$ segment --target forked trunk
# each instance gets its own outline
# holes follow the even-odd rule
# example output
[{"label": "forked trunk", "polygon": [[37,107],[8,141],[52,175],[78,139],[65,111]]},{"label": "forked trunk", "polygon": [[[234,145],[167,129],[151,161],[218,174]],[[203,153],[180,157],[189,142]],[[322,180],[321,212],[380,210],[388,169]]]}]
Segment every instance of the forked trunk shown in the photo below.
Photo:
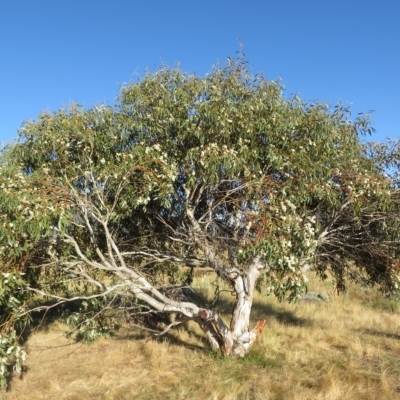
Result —
[{"label": "forked trunk", "polygon": [[[254,288],[261,271],[265,266],[259,256],[255,257],[249,266],[246,274],[242,275],[241,271],[234,266],[233,268],[227,267],[217,256],[214,249],[204,240],[202,229],[198,222],[194,216],[194,207],[188,203],[186,209],[186,214],[193,229],[192,233],[195,241],[203,252],[207,260],[211,265],[219,276],[229,283],[236,293],[236,301],[229,329],[224,322],[213,311],[204,309],[200,310],[198,317],[198,321],[201,327],[206,334],[213,350],[218,347],[224,355],[229,355],[244,356],[261,333],[266,321],[264,320],[259,320],[253,329],[249,331],[250,316],[253,299]],[[186,192],[187,199],[192,199],[194,194],[187,189]]]},{"label": "forked trunk", "polygon": [[208,310],[201,310],[198,321],[201,327],[209,339],[213,351],[221,350],[222,354],[228,356],[233,355],[242,357],[247,353],[262,331],[266,323],[265,320],[260,319],[252,330],[249,330],[250,316],[254,293],[255,283],[259,276],[260,272],[264,267],[259,257],[256,257],[250,265],[247,273],[244,277],[239,274],[232,278],[232,283],[236,293],[236,300],[229,329],[221,318],[213,312]]}]

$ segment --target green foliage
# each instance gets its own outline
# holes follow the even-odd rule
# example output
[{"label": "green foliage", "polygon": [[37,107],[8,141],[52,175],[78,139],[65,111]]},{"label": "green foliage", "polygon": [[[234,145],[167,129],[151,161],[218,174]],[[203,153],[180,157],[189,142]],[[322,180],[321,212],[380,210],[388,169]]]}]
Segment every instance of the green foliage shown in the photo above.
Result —
[{"label": "green foliage", "polygon": [[372,159],[381,172],[383,174],[390,179],[394,187],[399,188],[400,186],[400,140],[399,139],[395,140],[386,140],[385,142],[381,143],[370,142],[365,145],[365,151],[368,157]]},{"label": "green foliage", "polygon": [[26,284],[22,277],[23,273],[13,271],[1,273],[0,278],[0,390],[6,387],[11,368],[19,373],[21,372],[22,364],[26,357],[26,353],[23,346],[19,343],[19,339],[16,332],[21,333],[25,327],[30,321],[29,315],[23,316],[18,315],[21,311],[25,310],[25,306],[24,301],[26,298],[22,292]]},{"label": "green foliage", "polygon": [[106,313],[107,309],[110,305],[110,298],[107,304],[107,302],[96,299],[91,299],[91,300],[79,302],[78,310],[68,314],[66,318],[66,322],[72,329],[71,333],[75,333],[76,340],[86,343],[90,343],[101,337],[110,337],[115,330],[119,328],[120,322],[115,314]]},{"label": "green foliage", "polygon": [[18,293],[23,287],[25,283],[21,275],[25,275],[23,273],[7,272],[3,272],[0,277],[0,304],[2,305],[1,314],[6,315],[11,311],[21,306],[21,297],[19,300],[16,296],[20,297],[20,294]]},{"label": "green foliage", "polygon": [[7,380],[10,374],[10,367],[12,366],[16,372],[21,373],[22,369],[22,364],[26,358],[26,353],[23,347],[19,343],[15,330],[11,329],[3,330],[3,331],[0,335],[0,389],[4,389],[7,385]]}]

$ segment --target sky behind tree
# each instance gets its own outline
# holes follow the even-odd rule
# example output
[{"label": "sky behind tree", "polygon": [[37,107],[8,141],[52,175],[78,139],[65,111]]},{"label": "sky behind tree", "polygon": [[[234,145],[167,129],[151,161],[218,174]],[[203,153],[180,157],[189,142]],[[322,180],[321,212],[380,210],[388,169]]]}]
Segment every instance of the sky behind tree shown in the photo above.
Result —
[{"label": "sky behind tree", "polygon": [[122,84],[135,81],[148,70],[154,71],[163,64],[174,66],[179,62],[181,70],[204,76],[217,62],[224,66],[228,57],[235,58],[241,40],[250,70],[254,73],[261,73],[269,79],[280,79],[286,89],[284,94],[289,98],[294,94],[310,102],[320,101],[334,105],[341,100],[345,106],[351,106],[353,118],[359,113],[373,110],[373,126],[378,130],[370,139],[381,142],[386,137],[396,138],[400,136],[397,119],[400,114],[400,25],[398,21],[400,13],[400,0],[255,0],[239,1],[205,0],[198,2],[179,0],[95,0],[58,0],[20,0],[0,2],[0,144],[17,138],[18,130],[24,120],[37,118],[41,111],[54,111],[75,102],[89,108],[97,103],[114,104]]}]

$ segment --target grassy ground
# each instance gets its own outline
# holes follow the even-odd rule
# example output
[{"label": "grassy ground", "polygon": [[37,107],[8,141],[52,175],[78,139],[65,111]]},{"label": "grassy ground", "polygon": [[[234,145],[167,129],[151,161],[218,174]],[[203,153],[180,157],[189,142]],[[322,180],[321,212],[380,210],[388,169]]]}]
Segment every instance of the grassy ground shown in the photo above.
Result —
[{"label": "grassy ground", "polygon": [[[76,343],[65,337],[66,327],[56,323],[30,336],[28,343],[29,354],[26,364],[27,370],[21,379],[15,376],[7,393],[0,392],[0,398],[9,399],[235,399],[400,399],[400,308],[396,302],[382,299],[375,291],[350,287],[346,295],[332,296],[331,301],[320,304],[305,304],[291,305],[277,302],[274,298],[258,295],[254,307],[254,319],[262,317],[267,318],[267,325],[261,337],[248,356],[240,360],[218,358],[209,352],[198,327],[193,324],[182,327],[159,339],[141,331],[125,328],[110,340],[102,339],[89,346]],[[321,283],[314,279],[310,273],[310,290],[330,291],[329,282]],[[196,282],[205,291],[212,290],[207,279]],[[227,309],[228,294],[220,302],[220,311]]]}]

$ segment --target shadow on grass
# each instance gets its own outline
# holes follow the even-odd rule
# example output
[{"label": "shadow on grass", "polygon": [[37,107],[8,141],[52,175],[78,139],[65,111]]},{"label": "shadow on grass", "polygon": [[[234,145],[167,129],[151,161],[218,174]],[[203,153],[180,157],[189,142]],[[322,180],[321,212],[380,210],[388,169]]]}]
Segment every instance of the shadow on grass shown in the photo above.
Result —
[{"label": "shadow on grass", "polygon": [[[202,350],[203,351],[209,348],[209,344],[206,337],[192,329],[190,324],[186,322],[179,325],[178,329],[186,331],[194,339],[203,345],[198,345],[189,343],[179,338],[179,332],[174,328],[160,336],[134,325],[124,324],[120,330],[111,335],[114,340],[137,340],[150,339],[160,341],[166,340],[172,344],[180,346],[196,351]],[[268,321],[274,320],[283,325],[288,326],[301,326],[310,327],[313,321],[296,316],[295,313],[277,305],[255,300],[252,307],[251,316],[252,321],[259,319],[264,319]],[[23,337],[24,343],[32,333],[38,330],[47,331],[52,323],[58,320],[63,320],[66,313],[70,313],[77,310],[79,305],[72,302],[67,305],[53,308],[45,312],[39,312],[32,315],[33,319],[31,327],[24,332]],[[220,298],[216,304],[215,311],[224,318],[225,323],[229,326],[231,316],[234,303],[234,298],[230,299]],[[168,325],[168,318],[162,321]]]},{"label": "shadow on grass", "polygon": [[295,313],[287,310],[281,309],[278,307],[268,304],[254,303],[252,310],[252,317],[255,318],[260,319],[260,318],[268,320],[272,317],[279,323],[283,325],[290,326],[299,326],[308,327],[312,325],[312,320],[301,318],[295,315]]},{"label": "shadow on grass", "polygon": [[[196,351],[201,350],[203,351],[208,348],[208,343],[205,337],[194,332],[187,323],[182,323],[179,327],[187,332],[196,339],[203,343],[203,346],[200,346],[193,344],[188,343],[182,340],[177,336],[180,334],[172,329],[168,332],[162,335],[158,335],[154,333],[148,331],[147,332],[145,328],[141,328],[135,325],[132,330],[128,330],[126,326],[111,339],[116,340],[140,340],[149,339],[161,342],[166,341],[174,345],[187,348],[187,349]],[[129,327],[129,323],[127,326]]]},{"label": "shadow on grass", "polygon": [[[174,331],[174,327],[170,331],[161,336],[158,336],[134,326],[124,325],[122,329],[112,334],[112,340],[141,340],[150,339],[158,341],[167,341],[172,344],[194,351],[209,352],[209,344],[206,337],[193,329],[189,323],[182,323],[179,327],[180,330],[185,330],[198,344],[189,343],[179,337],[179,331]],[[32,318],[31,325],[24,330],[21,336],[22,342],[26,343],[30,336],[37,331],[48,331],[53,323],[57,321],[61,321],[65,323],[66,316],[74,312],[79,310],[79,302],[71,302],[50,309],[46,311],[35,312],[31,314]],[[293,326],[310,326],[311,321],[297,316],[293,312],[273,304],[267,304],[262,301],[254,301],[251,315],[253,321],[259,319],[266,319],[267,321],[276,320],[279,324]],[[275,359],[266,357],[264,354],[252,351],[240,361],[240,365],[252,365],[264,368],[280,368],[280,361]],[[230,299],[219,299],[215,309],[224,319],[226,324],[229,326],[234,301],[234,297],[231,302]],[[56,343],[45,346],[49,349],[59,347],[73,346],[76,342],[68,344],[57,345]],[[16,377],[12,372],[9,377],[8,386]],[[21,377],[25,376],[29,369],[24,365]],[[55,303],[49,302],[46,305],[52,306]],[[74,348],[69,355],[78,349]],[[62,335],[69,335],[66,331]],[[10,366],[10,373],[13,367]]]},{"label": "shadow on grass", "polygon": [[72,301],[64,303],[59,304],[55,301],[50,300],[46,302],[41,303],[40,306],[46,307],[50,307],[50,309],[31,312],[31,321],[28,327],[23,331],[22,336],[23,341],[26,341],[32,333],[39,331],[47,332],[52,324],[57,321],[61,321],[65,322],[66,317],[74,312],[79,311],[79,301]]},{"label": "shadow on grass", "polygon": [[[312,326],[312,320],[307,319],[296,316],[294,312],[286,310],[281,307],[271,304],[267,304],[264,302],[254,301],[251,312],[251,319],[254,320],[263,319],[267,320],[275,319],[279,323],[283,325],[290,326]],[[231,315],[233,307],[233,302],[226,301],[225,299],[220,299],[216,306],[216,312],[223,314]]]},{"label": "shadow on grass", "polygon": [[[191,336],[204,345],[202,346],[194,345],[180,339],[178,334],[174,328],[161,336],[144,331],[146,330],[141,331],[139,327],[134,326],[131,332],[126,332],[122,334],[118,334],[114,339],[121,340],[131,340],[147,338],[152,338],[152,340],[162,341],[166,340],[172,344],[184,347],[196,351],[201,350],[203,351],[209,349],[209,343],[205,336],[194,331],[188,322],[180,324],[178,329],[185,330]],[[259,319],[266,319],[267,323],[273,319],[280,324],[287,326],[295,326],[308,327],[312,325],[312,321],[308,319],[297,317],[295,313],[281,308],[278,306],[255,301],[253,304],[251,316],[253,321]],[[233,303],[224,299],[220,299],[216,305],[215,310],[218,314],[222,316],[226,324],[229,326]],[[272,360],[253,360],[251,356],[251,363],[269,364]]]},{"label": "shadow on grass", "polygon": [[385,332],[378,331],[373,329],[362,329],[358,330],[365,334],[374,336],[387,338],[391,339],[400,340],[400,334],[393,334]]}]

